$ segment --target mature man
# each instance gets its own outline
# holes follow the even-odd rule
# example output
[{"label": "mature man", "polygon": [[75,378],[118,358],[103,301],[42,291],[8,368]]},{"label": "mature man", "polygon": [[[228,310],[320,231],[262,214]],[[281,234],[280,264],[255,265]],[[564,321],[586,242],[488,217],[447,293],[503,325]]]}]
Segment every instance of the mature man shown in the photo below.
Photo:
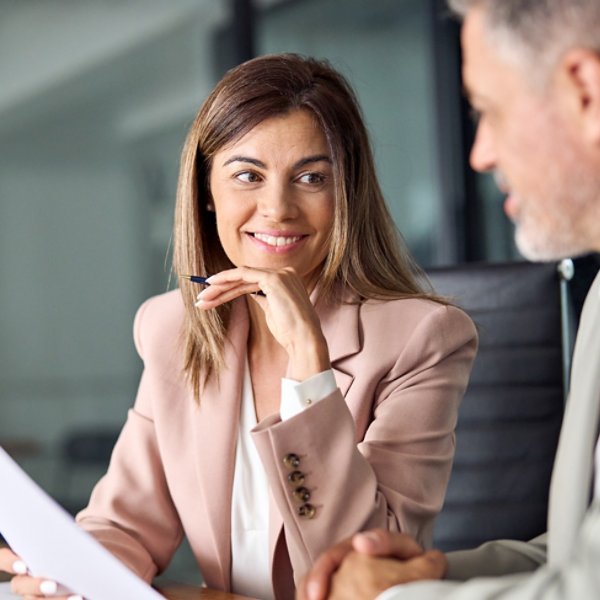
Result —
[{"label": "mature man", "polygon": [[[480,120],[470,162],[478,171],[493,171],[502,190],[508,193],[504,211],[516,223],[516,241],[523,255],[533,260],[552,260],[600,250],[600,0],[449,0],[450,7],[462,18],[463,82]],[[600,405],[600,274],[587,294],[574,354],[571,388],[553,472],[549,504],[548,533],[530,542],[504,541],[487,543],[477,550],[446,554],[434,551],[424,552],[407,536],[379,531],[363,533],[332,548],[320,558],[298,591],[299,599],[321,600],[330,588],[332,597],[350,599],[373,598],[386,589],[377,600],[454,598],[458,600],[555,598],[580,600],[600,598],[600,443],[597,448],[595,490],[592,494],[594,448],[598,437]],[[446,581],[426,581],[391,587],[399,583],[445,577]]]}]

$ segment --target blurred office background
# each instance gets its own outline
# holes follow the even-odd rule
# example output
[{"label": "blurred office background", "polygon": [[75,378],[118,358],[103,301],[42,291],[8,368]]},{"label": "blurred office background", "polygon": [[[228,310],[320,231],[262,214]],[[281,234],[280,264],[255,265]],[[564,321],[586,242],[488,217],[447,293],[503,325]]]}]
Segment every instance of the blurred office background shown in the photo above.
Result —
[{"label": "blurred office background", "polygon": [[391,212],[418,260],[425,266],[480,260],[516,259],[510,225],[503,215],[499,195],[486,177],[476,177],[466,166],[472,129],[461,93],[458,26],[446,17],[443,0],[63,0],[0,0],[0,441],[44,488],[71,509],[83,504],[103,468],[104,449],[123,422],[134,397],[141,366],[132,344],[131,327],[136,307],[147,297],[169,287],[169,246],[179,155],[186,131],[205,96],[226,69],[254,55],[290,50],[326,58],[350,78],[358,93],[372,137],[379,173]]}]

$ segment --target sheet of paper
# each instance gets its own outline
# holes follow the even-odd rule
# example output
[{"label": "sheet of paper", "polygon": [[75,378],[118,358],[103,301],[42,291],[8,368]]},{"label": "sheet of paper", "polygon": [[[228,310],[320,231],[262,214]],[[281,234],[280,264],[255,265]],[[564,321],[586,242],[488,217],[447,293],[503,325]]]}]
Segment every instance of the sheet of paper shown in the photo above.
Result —
[{"label": "sheet of paper", "polygon": [[10,583],[0,583],[0,600],[20,600],[19,597],[11,593],[10,588]]},{"label": "sheet of paper", "polygon": [[20,556],[27,565],[33,575],[45,577],[57,581],[88,600],[159,600],[164,598],[134,574],[88,534],[76,525],[73,518],[36,485],[8,455],[4,450],[0,447],[0,532],[14,552]]}]

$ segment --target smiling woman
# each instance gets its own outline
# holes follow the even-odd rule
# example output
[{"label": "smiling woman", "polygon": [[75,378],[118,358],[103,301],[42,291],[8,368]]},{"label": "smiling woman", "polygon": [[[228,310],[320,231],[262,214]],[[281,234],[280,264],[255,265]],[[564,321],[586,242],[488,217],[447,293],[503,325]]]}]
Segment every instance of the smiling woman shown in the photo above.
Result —
[{"label": "smiling woman", "polygon": [[[296,583],[326,547],[368,526],[406,532],[429,545],[433,519],[441,507],[453,457],[455,418],[476,350],[476,333],[468,316],[421,287],[420,274],[393,226],[377,180],[367,133],[353,92],[343,78],[326,63],[294,55],[274,55],[254,59],[230,71],[207,98],[189,132],[182,156],[175,221],[174,271],[182,275],[181,288],[146,301],[135,320],[135,341],[145,367],[136,402],[115,448],[109,471],[97,486],[87,509],[78,515],[78,523],[141,576],[149,580],[166,567],[185,534],[208,586],[260,598],[293,598]],[[36,581],[25,575],[18,580],[22,593],[36,593]]]}]

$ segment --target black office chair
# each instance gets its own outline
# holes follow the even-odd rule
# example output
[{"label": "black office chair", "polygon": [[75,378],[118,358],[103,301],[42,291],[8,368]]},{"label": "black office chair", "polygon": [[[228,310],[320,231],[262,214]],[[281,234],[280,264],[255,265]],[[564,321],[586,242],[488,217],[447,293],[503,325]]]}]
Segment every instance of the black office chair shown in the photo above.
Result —
[{"label": "black office chair", "polygon": [[74,515],[87,505],[91,489],[97,480],[107,470],[113,448],[121,431],[108,427],[90,427],[76,429],[67,433],[63,438],[60,445],[60,471],[58,477],[59,494],[56,500],[69,512]]},{"label": "black office chair", "polygon": [[429,270],[428,274],[437,292],[450,297],[471,316],[479,330],[480,345],[468,388],[459,412],[455,461],[443,509],[434,526],[434,546],[446,551],[473,547],[491,539],[506,538],[527,540],[546,530],[547,503],[550,477],[562,420],[566,382],[569,369],[571,339],[566,284],[569,263],[564,263],[561,275],[555,264],[512,263],[508,264],[476,264]]}]

